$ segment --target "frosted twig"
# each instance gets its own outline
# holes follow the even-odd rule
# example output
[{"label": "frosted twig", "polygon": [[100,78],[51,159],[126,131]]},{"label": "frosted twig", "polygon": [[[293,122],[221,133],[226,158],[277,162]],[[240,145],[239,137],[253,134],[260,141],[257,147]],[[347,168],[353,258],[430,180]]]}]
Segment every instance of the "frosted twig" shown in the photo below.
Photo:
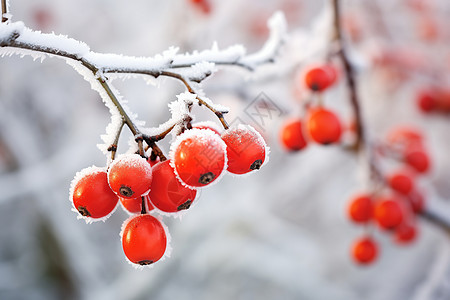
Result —
[{"label": "frosted twig", "polygon": [[[196,94],[199,105],[203,105],[216,114],[225,129],[229,127],[223,116],[226,112],[215,108],[212,102],[208,99],[201,99],[192,88],[190,82],[195,82],[199,83],[212,74],[216,65],[233,65],[252,70],[263,63],[272,62],[285,38],[286,32],[286,24],[283,14],[278,11],[269,21],[270,33],[269,38],[261,50],[251,55],[246,55],[244,46],[233,46],[220,51],[215,43],[211,49],[189,54],[177,54],[178,49],[171,48],[159,55],[148,58],[127,56],[112,54],[102,54],[91,51],[88,45],[65,36],[43,33],[29,29],[21,22],[10,23],[4,22],[0,24],[0,48],[23,49],[2,53],[14,53],[25,54],[37,57],[39,53],[63,58],[69,61],[78,61],[84,67],[91,71],[121,116],[124,122],[136,138],[143,137],[143,139],[161,159],[166,159],[152,137],[143,135],[123,107],[115,93],[111,88],[104,74],[136,74],[147,75],[155,77],[166,76],[180,80],[192,94]],[[3,18],[7,10],[6,0],[2,0]],[[169,132],[163,132],[159,137],[165,136]],[[113,151],[112,157],[116,156]],[[186,121],[188,126],[190,121]]]}]

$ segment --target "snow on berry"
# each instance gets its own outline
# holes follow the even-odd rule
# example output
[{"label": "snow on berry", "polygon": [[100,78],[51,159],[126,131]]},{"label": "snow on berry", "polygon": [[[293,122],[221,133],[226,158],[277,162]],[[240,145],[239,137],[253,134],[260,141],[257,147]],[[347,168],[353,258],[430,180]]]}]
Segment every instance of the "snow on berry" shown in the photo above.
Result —
[{"label": "snow on berry", "polygon": [[108,171],[108,182],[112,190],[118,195],[125,198],[135,198],[148,193],[152,180],[152,168],[146,159],[136,154],[124,154],[112,162]]},{"label": "snow on berry", "polygon": [[206,186],[213,182],[217,182],[223,173],[227,166],[227,162],[226,145],[222,139],[215,133],[211,130],[207,129],[196,129],[186,130],[186,131],[177,137],[171,147],[169,156],[171,165],[174,170],[177,177],[182,184],[192,189]]}]

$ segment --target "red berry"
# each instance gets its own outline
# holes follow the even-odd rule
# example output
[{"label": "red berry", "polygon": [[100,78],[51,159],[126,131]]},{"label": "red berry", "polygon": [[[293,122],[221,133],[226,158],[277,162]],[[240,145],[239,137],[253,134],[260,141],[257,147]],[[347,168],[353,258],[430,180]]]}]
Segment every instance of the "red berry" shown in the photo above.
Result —
[{"label": "red berry", "polygon": [[[142,210],[142,197],[136,198],[127,198],[119,197],[121,203],[124,209],[130,213],[140,213]],[[145,197],[146,207],[146,212],[150,211],[154,209],[153,205],[150,203],[148,195],[146,196],[142,196]]]},{"label": "red berry", "polygon": [[412,127],[404,126],[394,127],[387,135],[387,140],[390,144],[399,146],[404,148],[421,146],[423,142],[423,134],[417,129]]},{"label": "red berry", "polygon": [[352,250],[352,254],[353,258],[357,263],[362,264],[367,264],[371,263],[377,258],[378,254],[378,248],[377,244],[372,238],[368,237],[364,237],[362,238],[357,240],[353,245]]},{"label": "red berry", "polygon": [[336,114],[331,111],[322,108],[318,108],[310,111],[306,121],[307,127],[307,131],[310,137],[315,141],[321,144],[326,145],[338,142],[340,139],[342,131],[340,122]]},{"label": "red berry", "polygon": [[374,210],[374,217],[378,224],[381,228],[390,230],[395,228],[400,225],[403,219],[403,213],[400,205],[396,198],[392,197],[384,197],[386,198],[379,199],[375,205]]},{"label": "red berry", "polygon": [[389,186],[394,190],[401,194],[406,195],[407,195],[413,191],[414,187],[414,181],[411,175],[406,172],[401,171],[403,172],[397,172],[389,176],[388,181]]},{"label": "red berry", "polygon": [[333,65],[326,65],[324,66],[314,67],[307,70],[304,77],[305,83],[307,87],[313,91],[322,91],[326,89],[333,84],[336,80],[337,76],[337,72]]},{"label": "red berry", "polygon": [[92,219],[97,219],[105,217],[111,213],[117,205],[118,201],[118,198],[110,188],[107,179],[107,175],[104,169],[96,167],[91,167],[83,170],[77,174],[72,183],[72,191],[71,196],[75,209],[83,216]]},{"label": "red berry", "polygon": [[211,130],[199,129],[190,129],[178,136],[174,144],[172,143],[170,159],[172,166],[181,182],[191,187],[202,187],[207,185],[216,180],[222,173],[226,166],[226,146],[220,137]]},{"label": "red berry", "polygon": [[420,173],[426,173],[430,168],[430,160],[428,155],[423,148],[408,148],[405,154],[405,158],[404,158],[406,163]]},{"label": "red berry", "polygon": [[244,174],[254,170],[260,169],[265,160],[266,152],[266,143],[262,137],[254,128],[249,125],[243,125],[241,124],[236,128],[229,129],[222,133],[222,138],[227,147],[228,168],[227,169],[230,173],[237,174]]},{"label": "red berry", "polygon": [[165,230],[161,222],[151,215],[145,214],[140,214],[132,217],[125,222],[123,226],[122,237],[122,247],[127,258],[133,263],[141,265],[149,265],[159,260],[165,253],[167,245],[167,239]]},{"label": "red berry", "polygon": [[123,155],[112,162],[108,171],[108,181],[111,188],[117,195],[126,198],[137,198],[148,192],[152,181],[152,170],[150,164],[143,158],[136,154],[131,154],[129,155]]},{"label": "red berry", "polygon": [[405,244],[414,241],[417,235],[417,230],[416,226],[410,223],[404,223],[399,226],[399,227],[395,229],[394,236],[395,241],[401,244]]},{"label": "red berry", "polygon": [[433,91],[425,90],[420,92],[417,98],[417,103],[419,107],[422,111],[427,113],[432,111],[436,108],[437,104],[436,95]]},{"label": "red berry", "polygon": [[219,126],[216,125],[216,123],[209,121],[205,121],[203,122],[198,122],[192,125],[192,128],[203,129],[208,129],[213,131],[214,132],[219,135],[221,134],[221,130]]},{"label": "red berry", "polygon": [[156,165],[153,169],[153,181],[149,195],[152,204],[160,210],[166,212],[175,212],[188,209],[196,197],[196,191],[183,186],[176,177],[173,169],[170,164],[169,159]]},{"label": "red berry", "polygon": [[307,143],[304,137],[301,120],[293,120],[286,122],[283,126],[280,131],[280,139],[283,146],[286,150],[291,151],[297,151],[302,149],[306,147]]},{"label": "red berry", "polygon": [[367,195],[360,195],[353,198],[352,199],[348,208],[348,213],[351,220],[358,223],[364,223],[369,221],[372,217],[373,206],[371,197]]}]

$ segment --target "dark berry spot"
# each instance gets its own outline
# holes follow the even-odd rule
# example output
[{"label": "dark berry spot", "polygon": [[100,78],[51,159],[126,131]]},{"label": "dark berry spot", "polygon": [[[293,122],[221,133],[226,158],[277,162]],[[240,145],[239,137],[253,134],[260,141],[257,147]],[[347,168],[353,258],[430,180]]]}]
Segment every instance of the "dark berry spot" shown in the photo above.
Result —
[{"label": "dark berry spot", "polygon": [[312,83],[311,85],[311,89],[314,91],[320,91],[320,85],[317,83]]},{"label": "dark berry spot", "polygon": [[79,206],[77,209],[80,214],[85,217],[90,217],[91,215],[87,209],[85,208],[87,207]]},{"label": "dark berry spot", "polygon": [[131,197],[134,193],[134,192],[130,187],[122,185],[119,190],[119,192],[122,196],[127,197]]},{"label": "dark berry spot", "polygon": [[214,180],[215,176],[212,172],[208,172],[208,173],[201,174],[199,181],[200,184],[204,184],[204,185],[208,184]]},{"label": "dark berry spot", "polygon": [[259,170],[262,165],[262,161],[261,159],[257,159],[259,160],[254,161],[252,165],[250,167],[251,170]]},{"label": "dark berry spot", "polygon": [[321,144],[325,146],[331,145],[333,142],[328,140],[324,140],[326,141],[322,141]]},{"label": "dark berry spot", "polygon": [[179,211],[189,209],[192,203],[192,200],[187,200],[187,201],[177,207],[178,212]]},{"label": "dark berry spot", "polygon": [[151,260],[141,260],[143,261],[139,261],[138,264],[141,265],[149,265],[153,263],[153,261]]}]

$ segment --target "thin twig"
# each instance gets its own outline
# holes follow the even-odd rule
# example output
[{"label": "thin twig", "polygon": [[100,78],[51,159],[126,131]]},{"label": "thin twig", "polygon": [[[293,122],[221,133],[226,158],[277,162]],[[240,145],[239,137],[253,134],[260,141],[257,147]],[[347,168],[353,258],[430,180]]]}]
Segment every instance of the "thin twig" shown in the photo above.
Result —
[{"label": "thin twig", "polygon": [[112,145],[111,144],[107,151],[111,151],[111,160],[114,160],[115,158],[118,146],[118,142],[120,137],[121,132],[125,123],[122,120],[121,124],[118,129],[116,133],[115,138]]},{"label": "thin twig", "polygon": [[346,52],[342,33],[342,29],[341,24],[339,0],[332,0],[333,8],[333,18],[335,33],[335,41],[337,44],[339,49],[338,53],[344,67],[346,81],[347,81],[348,90],[350,94],[350,99],[353,110],[355,116],[356,128],[356,136],[355,149],[358,150],[364,145],[365,139],[362,121],[361,111],[357,92],[356,81],[354,71]]},{"label": "thin twig", "polygon": [[8,12],[7,9],[7,5],[6,1],[8,0],[1,0],[2,12],[2,23],[8,21],[8,18],[6,16]]},{"label": "thin twig", "polygon": [[164,71],[160,73],[162,75],[175,78],[181,81],[186,87],[189,92],[197,95],[196,99],[198,100],[199,104],[199,105],[203,105],[213,112],[218,118],[224,128],[228,130],[229,126],[225,119],[223,115],[223,112],[217,110],[206,102],[205,100],[201,99],[186,79],[181,75],[177,73],[166,71]]}]

